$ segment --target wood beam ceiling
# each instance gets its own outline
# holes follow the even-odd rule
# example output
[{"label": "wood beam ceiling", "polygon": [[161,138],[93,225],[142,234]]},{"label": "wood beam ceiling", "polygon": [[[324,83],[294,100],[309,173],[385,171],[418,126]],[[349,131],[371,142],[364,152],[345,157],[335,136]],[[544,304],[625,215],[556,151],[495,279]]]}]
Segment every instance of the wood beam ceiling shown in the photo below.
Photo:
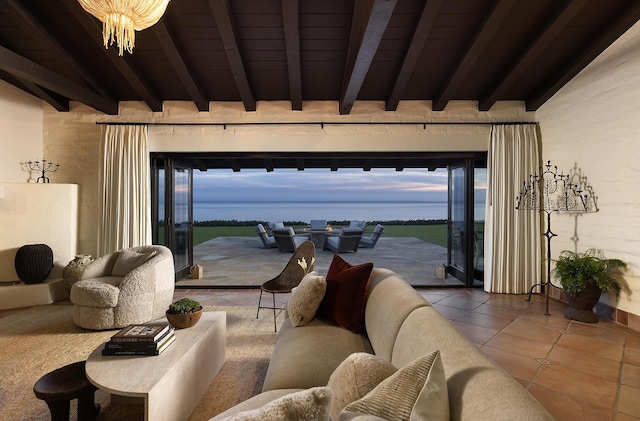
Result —
[{"label": "wood beam ceiling", "polygon": [[395,111],[403,95],[424,47],[428,35],[437,17],[437,13],[445,0],[428,0],[424,6],[419,20],[413,32],[409,46],[403,58],[402,65],[396,77],[393,89],[386,102],[385,107],[386,111]]},{"label": "wood beam ceiling", "polygon": [[339,103],[339,111],[341,115],[349,114],[361,88],[367,73],[377,51],[381,40],[395,7],[397,0],[356,0],[354,7],[352,30],[342,91]]},{"label": "wood beam ceiling", "polygon": [[298,0],[281,0],[282,9],[287,62],[289,82],[289,86],[291,106],[293,110],[302,110],[302,90],[301,69],[300,46],[299,13],[299,9]]},{"label": "wood beam ceiling", "polygon": [[76,0],[61,0],[78,21],[84,28],[89,35],[90,39],[92,39],[134,90],[142,99],[152,111],[157,112],[162,111],[162,101],[156,93],[145,80],[145,78],[123,57],[118,55],[114,48],[105,49],[102,42],[102,29],[97,20],[90,16],[80,5]]},{"label": "wood beam ceiling", "polygon": [[209,4],[213,14],[231,69],[236,84],[246,111],[256,111],[256,101],[249,83],[238,45],[235,25],[232,14],[231,7],[228,0],[209,0]]},{"label": "wood beam ceiling", "polygon": [[553,39],[559,34],[587,2],[587,0],[574,0],[567,3],[547,26],[516,61],[505,75],[501,75],[499,84],[487,95],[479,100],[479,111],[488,111],[495,103],[498,99],[502,97],[509,87],[511,87],[524,72],[534,64],[536,60]]},{"label": "wood beam ceiling", "polygon": [[442,111],[457,92],[460,86],[476,64],[482,53],[507,17],[510,11],[518,0],[500,0],[494,6],[487,16],[454,70],[442,91],[438,97],[434,99],[432,107],[433,111]]},{"label": "wood beam ceiling", "polygon": [[160,20],[153,28],[155,34],[165,55],[166,55],[192,100],[196,105],[199,111],[209,111],[209,102],[203,90],[196,80],[179,49],[174,35],[165,17]]}]

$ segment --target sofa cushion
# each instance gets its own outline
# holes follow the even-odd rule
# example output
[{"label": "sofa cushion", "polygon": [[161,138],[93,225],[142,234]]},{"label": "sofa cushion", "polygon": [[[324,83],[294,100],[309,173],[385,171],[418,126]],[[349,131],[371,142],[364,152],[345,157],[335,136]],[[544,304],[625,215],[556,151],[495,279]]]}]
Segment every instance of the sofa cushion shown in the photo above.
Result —
[{"label": "sofa cushion", "polygon": [[355,333],[360,333],[363,329],[363,323],[369,277],[373,268],[373,263],[366,263],[359,265],[352,265],[342,259],[339,255],[335,254],[326,276],[327,286],[325,295],[317,314]]},{"label": "sofa cushion", "polygon": [[223,419],[223,421],[323,421],[329,420],[329,410],[332,398],[332,391],[327,387],[317,387],[286,395],[267,404],[259,408],[238,413]]},{"label": "sofa cushion", "polygon": [[341,411],[349,404],[360,399],[377,386],[382,381],[397,371],[397,369],[387,361],[374,355],[366,353],[354,353],[345,359],[334,371],[329,379],[327,386],[330,387],[333,393],[333,401],[331,407],[331,419],[338,420]]},{"label": "sofa cushion", "polygon": [[281,325],[263,385],[263,391],[278,389],[301,389],[319,386],[326,386],[332,373],[339,364],[351,354],[357,352],[364,352],[373,353],[370,344],[365,335],[357,335],[339,326],[316,317],[309,324],[299,327],[294,327],[288,317]]},{"label": "sofa cushion", "polygon": [[326,279],[315,272],[311,272],[305,276],[298,286],[292,289],[292,293],[287,303],[287,313],[293,326],[302,326],[308,323],[314,318],[325,293],[327,284]]},{"label": "sofa cushion", "polygon": [[128,249],[124,249],[119,254],[114,264],[111,275],[123,277],[149,260],[156,253],[139,253]]},{"label": "sofa cushion", "polygon": [[430,354],[421,357],[403,367],[383,381],[363,398],[348,405],[344,410],[348,413],[370,414],[391,421],[398,420],[423,420],[444,421],[450,419],[447,385],[439,350]]}]

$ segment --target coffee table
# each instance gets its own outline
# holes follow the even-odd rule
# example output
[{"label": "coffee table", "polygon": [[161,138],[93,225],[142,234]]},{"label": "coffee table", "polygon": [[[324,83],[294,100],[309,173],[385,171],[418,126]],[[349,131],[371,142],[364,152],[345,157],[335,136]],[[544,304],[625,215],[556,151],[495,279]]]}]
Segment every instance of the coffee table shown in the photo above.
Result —
[{"label": "coffee table", "polygon": [[121,397],[129,403],[140,403],[144,405],[145,420],[186,420],[208,388],[225,361],[226,337],[226,312],[204,312],[197,325],[187,329],[175,329],[176,339],[164,352],[157,356],[105,356],[101,354],[104,344],[95,349],[88,358],[86,364],[86,372],[88,380],[99,388],[111,393],[114,401]]}]

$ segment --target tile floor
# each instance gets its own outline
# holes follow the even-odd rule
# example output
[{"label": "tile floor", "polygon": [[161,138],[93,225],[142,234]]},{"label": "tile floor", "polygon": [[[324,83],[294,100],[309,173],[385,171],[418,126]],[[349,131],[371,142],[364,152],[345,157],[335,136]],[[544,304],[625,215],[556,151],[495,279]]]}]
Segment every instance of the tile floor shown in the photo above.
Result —
[{"label": "tile floor", "polygon": [[[523,295],[489,294],[477,289],[417,289],[439,311],[536,397],[558,421],[623,421],[640,420],[640,333],[613,322],[601,320],[598,324],[587,324],[566,320],[563,315],[566,304],[554,300],[550,302],[550,316],[545,316],[545,301],[543,296],[534,296],[529,303]],[[259,289],[177,289],[174,295],[175,299],[188,296],[198,299],[204,305],[257,305]],[[22,310],[23,309],[0,310],[0,318]],[[289,297],[282,293],[277,299],[282,304]]]},{"label": "tile floor", "polygon": [[[566,304],[552,299],[549,304],[550,316],[545,316],[545,297],[534,295],[530,303],[521,295],[489,294],[477,289],[450,289],[417,289],[439,311],[536,397],[558,421],[604,421],[621,421],[640,420],[640,333],[613,322],[602,320],[594,325],[566,320],[563,316]],[[175,291],[176,298],[187,296],[195,297],[205,305],[257,305],[259,290],[222,290],[184,289]],[[279,303],[286,301],[286,295],[278,296]]]}]

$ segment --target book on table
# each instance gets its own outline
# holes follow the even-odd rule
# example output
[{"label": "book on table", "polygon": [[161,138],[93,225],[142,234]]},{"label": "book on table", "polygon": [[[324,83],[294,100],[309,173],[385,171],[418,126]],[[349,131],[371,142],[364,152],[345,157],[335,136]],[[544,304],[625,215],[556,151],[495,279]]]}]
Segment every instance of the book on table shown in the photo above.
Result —
[{"label": "book on table", "polygon": [[166,335],[156,342],[143,342],[139,343],[129,342],[114,342],[110,341],[106,343],[102,351],[102,355],[107,356],[133,356],[137,355],[144,356],[153,356],[161,354],[170,344],[174,342],[176,338],[173,329],[166,334]]},{"label": "book on table", "polygon": [[145,342],[152,343],[156,342],[163,337],[170,331],[173,331],[173,327],[167,322],[160,322],[158,323],[132,324],[123,328],[111,337],[111,342],[129,342],[136,343]]}]

